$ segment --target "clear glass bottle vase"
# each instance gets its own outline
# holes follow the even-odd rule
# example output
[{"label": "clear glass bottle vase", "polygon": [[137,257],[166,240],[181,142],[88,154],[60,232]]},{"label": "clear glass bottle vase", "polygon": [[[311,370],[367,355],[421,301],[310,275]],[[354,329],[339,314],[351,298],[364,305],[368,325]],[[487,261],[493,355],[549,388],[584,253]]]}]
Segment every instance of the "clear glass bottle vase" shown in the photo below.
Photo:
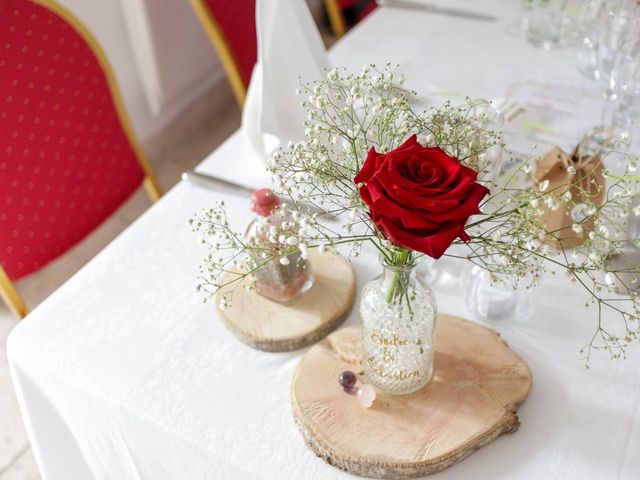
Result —
[{"label": "clear glass bottle vase", "polygon": [[434,357],[433,338],[437,308],[434,294],[422,275],[417,274],[415,261],[403,266],[390,265],[381,260],[383,267],[383,274],[365,285],[361,295],[360,308],[363,330],[363,359],[366,381],[385,393],[394,394],[407,394],[419,390],[432,378]]}]

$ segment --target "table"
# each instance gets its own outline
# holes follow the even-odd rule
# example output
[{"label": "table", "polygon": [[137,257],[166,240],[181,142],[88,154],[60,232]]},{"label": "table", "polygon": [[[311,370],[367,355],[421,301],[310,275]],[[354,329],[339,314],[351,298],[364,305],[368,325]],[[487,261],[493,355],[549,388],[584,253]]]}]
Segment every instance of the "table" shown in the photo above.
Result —
[{"label": "table", "polygon": [[[352,477],[327,465],[308,450],[294,424],[289,407],[289,383],[302,351],[275,355],[253,350],[240,343],[225,329],[211,304],[204,304],[195,290],[197,266],[204,253],[185,220],[222,195],[181,182],[15,328],[8,341],[8,354],[13,378],[36,459],[45,480],[238,479],[344,479]],[[596,357],[590,370],[585,369],[575,352],[593,331],[596,313],[583,309],[584,294],[560,276],[543,281],[537,315],[528,324],[495,326],[531,367],[535,386],[519,413],[522,425],[514,435],[503,437],[436,477],[440,479],[632,479],[640,476],[640,352],[634,347],[628,360],[614,363],[603,356]],[[477,22],[421,12],[381,8],[331,50],[332,63],[357,68],[366,63],[399,62],[412,87],[420,90],[423,83],[474,96],[502,96],[515,79],[549,80],[578,85],[589,85],[573,68],[574,51],[566,50],[549,53],[533,49],[521,38],[508,37],[503,27],[517,18],[516,2],[493,0],[483,4],[500,17],[498,23]],[[236,133],[198,167],[255,186],[266,182],[259,164]],[[470,318],[458,294],[438,290],[439,308],[443,312]],[[247,198],[223,195],[239,229],[250,219]],[[374,254],[368,253],[354,261],[360,287],[379,271]],[[346,324],[358,321],[354,310]]]}]

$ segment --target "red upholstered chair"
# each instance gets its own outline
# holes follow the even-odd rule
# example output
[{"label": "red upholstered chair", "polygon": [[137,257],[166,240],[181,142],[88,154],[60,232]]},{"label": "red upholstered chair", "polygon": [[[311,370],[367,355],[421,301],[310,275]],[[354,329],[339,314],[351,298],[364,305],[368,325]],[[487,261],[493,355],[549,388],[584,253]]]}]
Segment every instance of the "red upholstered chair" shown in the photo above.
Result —
[{"label": "red upholstered chair", "polygon": [[339,38],[343,36],[346,32],[348,27],[354,25],[362,20],[378,6],[375,0],[324,0],[325,7],[330,24],[335,36]]},{"label": "red upholstered chair", "polygon": [[[253,68],[257,60],[257,39],[255,19],[255,6],[256,0],[189,0],[218,54],[222,63],[239,106],[242,108]],[[375,0],[325,0],[325,6],[332,29],[337,37],[341,37],[347,31],[347,26],[359,22],[377,7]]]},{"label": "red upholstered chair", "polygon": [[256,0],[189,0],[218,54],[222,63],[239,106],[242,108],[253,68],[257,60],[257,40],[255,14],[255,8]]},{"label": "red upholstered chair", "polygon": [[150,197],[155,201],[162,193],[134,134],[107,60],[95,39],[71,13],[52,0],[0,0],[0,294],[18,317],[23,317],[27,310],[11,281],[19,279],[39,269],[74,246],[107,218],[143,183]]}]

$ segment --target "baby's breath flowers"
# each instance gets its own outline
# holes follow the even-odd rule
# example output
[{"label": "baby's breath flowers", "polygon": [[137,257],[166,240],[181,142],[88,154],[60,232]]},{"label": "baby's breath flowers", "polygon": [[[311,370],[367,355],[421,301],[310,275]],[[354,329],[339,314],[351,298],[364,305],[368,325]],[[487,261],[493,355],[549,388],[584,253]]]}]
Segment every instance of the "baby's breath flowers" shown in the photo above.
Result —
[{"label": "baby's breath flowers", "polygon": [[223,292],[220,308],[225,309],[231,306],[234,288],[245,279],[251,280],[244,283],[245,288],[254,289],[256,277],[261,271],[276,263],[285,267],[292,262],[305,262],[308,258],[310,248],[315,248],[323,243],[312,239],[320,237],[313,232],[318,232],[317,215],[305,215],[285,204],[274,210],[270,216],[258,216],[256,220],[244,234],[237,233],[229,224],[224,203],[220,202],[215,207],[207,209],[188,221],[194,230],[202,234],[201,242],[209,248],[209,252],[200,268],[197,290],[205,294],[205,299],[210,298],[219,291]]},{"label": "baby's breath flowers", "polygon": [[[497,177],[495,164],[487,153],[492,148],[504,148],[501,133],[486,128],[480,113],[490,107],[487,102],[467,100],[460,105],[445,104],[417,113],[414,108],[415,93],[403,87],[404,80],[389,64],[381,69],[369,64],[355,75],[338,68],[331,69],[324,80],[301,85],[299,90],[308,114],[305,140],[289,144],[274,153],[268,167],[276,191],[291,202],[281,212],[292,220],[279,226],[263,225],[272,247],[258,245],[229,227],[224,206],[220,204],[191,220],[194,230],[202,233],[210,251],[201,268],[199,289],[210,295],[222,290],[225,305],[230,304],[233,287],[272,261],[282,259],[295,252],[306,257],[311,249],[336,249],[342,245],[350,246],[350,255],[356,256],[366,244],[374,247],[387,262],[413,262],[422,254],[393,241],[374,220],[372,211],[361,197],[362,182],[354,182],[372,148],[378,154],[385,154],[398,148],[413,135],[424,148],[436,147],[477,173],[476,181],[491,192],[479,205],[480,213],[473,212],[455,243],[468,246],[467,254],[457,254],[487,270],[495,280],[507,281],[517,288],[529,288],[539,282],[542,277],[560,271],[588,293],[588,305],[594,305],[597,312],[596,331],[582,351],[587,362],[593,350],[607,350],[612,358],[623,358],[627,346],[639,334],[640,300],[634,286],[640,281],[640,270],[637,264],[611,268],[609,260],[629,248],[640,247],[639,238],[630,238],[625,229],[630,218],[640,222],[640,205],[636,200],[638,189],[637,159],[614,146],[607,151],[623,168],[619,172],[604,168],[606,189],[603,202],[596,202],[586,194],[585,180],[571,165],[567,170],[572,183],[560,193],[546,180],[536,181],[532,167],[538,159],[532,158],[505,174]],[[572,250],[555,250],[547,244],[563,232],[548,230],[544,220],[546,211],[561,211],[571,215],[573,222],[563,228],[586,236],[585,242]],[[626,282],[622,296],[613,290],[623,276]],[[314,205],[314,215],[305,210],[308,204]],[[399,290],[399,298],[409,299],[410,295]],[[586,182],[595,181],[587,175]]]}]

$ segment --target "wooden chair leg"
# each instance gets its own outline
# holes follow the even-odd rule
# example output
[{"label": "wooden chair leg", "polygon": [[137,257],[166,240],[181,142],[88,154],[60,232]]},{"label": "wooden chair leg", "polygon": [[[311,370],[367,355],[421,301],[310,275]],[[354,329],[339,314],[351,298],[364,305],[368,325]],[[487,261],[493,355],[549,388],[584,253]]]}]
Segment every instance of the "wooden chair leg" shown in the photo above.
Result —
[{"label": "wooden chair leg", "polygon": [[27,308],[8,276],[2,267],[0,265],[0,296],[5,302],[14,315],[20,320],[26,316],[28,312]]},{"label": "wooden chair leg", "polygon": [[155,202],[161,198],[163,194],[162,190],[157,180],[154,176],[147,175],[144,180],[143,185],[147,193],[152,202]]},{"label": "wooden chair leg", "polygon": [[242,111],[247,92],[238,65],[227,40],[223,32],[218,23],[210,11],[204,0],[189,0],[199,20],[203,26],[210,40],[217,52],[235,97],[240,108]]},{"label": "wooden chair leg", "polygon": [[346,32],[346,22],[342,10],[338,3],[338,0],[324,0],[325,6],[331,27],[334,33],[337,38],[341,38]]}]

